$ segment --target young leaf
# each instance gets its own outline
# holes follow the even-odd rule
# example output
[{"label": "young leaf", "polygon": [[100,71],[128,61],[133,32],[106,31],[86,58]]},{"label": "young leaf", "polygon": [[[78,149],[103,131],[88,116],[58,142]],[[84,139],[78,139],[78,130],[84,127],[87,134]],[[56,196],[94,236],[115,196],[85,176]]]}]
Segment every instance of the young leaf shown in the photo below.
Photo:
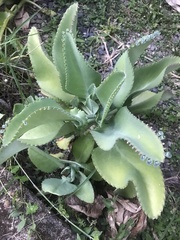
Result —
[{"label": "young leaf", "polygon": [[22,232],[22,230],[25,226],[26,222],[26,217],[25,219],[24,215],[23,215],[19,216],[19,217],[21,221],[18,223],[17,228],[17,232],[18,234],[21,230]]},{"label": "young leaf", "polygon": [[81,54],[78,50],[76,46],[75,41],[71,33],[70,32],[66,32],[63,36],[63,54],[65,65],[66,73],[65,78],[66,76],[65,87],[66,91],[81,98],[85,99],[88,97],[89,93],[88,91],[90,86],[95,83],[95,87],[99,85],[101,80],[100,74],[98,73],[88,65]]},{"label": "young leaf", "polygon": [[76,190],[77,186],[73,184],[68,182],[65,177],[65,179],[52,178],[48,178],[50,179],[45,179],[42,183],[42,189],[45,193],[46,192],[59,196],[63,196],[69,194],[70,194]]},{"label": "young leaf", "polygon": [[80,185],[81,185],[80,189],[76,192],[75,193],[76,196],[83,201],[89,203],[93,203],[94,199],[94,191],[92,185],[88,179],[87,181],[87,178],[83,173],[79,172],[80,174]]},{"label": "young leaf", "polygon": [[63,165],[60,161],[60,160],[48,154],[36,147],[30,147],[28,150],[28,154],[30,159],[35,166],[40,170],[47,173],[50,173],[59,168],[62,168],[63,166]]},{"label": "young leaf", "polygon": [[98,148],[95,149],[92,155],[93,162],[95,167],[99,173],[108,183],[117,188],[125,188],[130,180],[134,183],[137,193],[138,198],[141,204],[143,209],[148,216],[153,219],[158,217],[163,209],[165,197],[165,189],[164,185],[163,178],[160,168],[148,165],[145,162],[141,161],[139,155],[132,150],[124,141],[119,140],[113,148],[109,151],[103,151],[102,149]]},{"label": "young leaf", "polygon": [[47,95],[51,97],[55,97],[68,102],[74,97],[63,91],[62,88],[60,81],[59,74],[55,66],[50,60],[44,52],[41,45],[39,38],[37,29],[34,27],[32,27],[29,34],[28,39],[28,50],[31,62],[35,76],[37,80],[37,82],[45,95]]},{"label": "young leaf", "polygon": [[117,113],[112,124],[107,126],[102,127],[101,130],[91,131],[91,133],[98,146],[103,150],[106,151],[110,150],[115,144],[118,139],[123,139],[127,141],[137,151],[151,159],[162,162],[164,161],[164,154],[163,147],[161,142],[154,132],[146,125],[141,121],[131,114],[126,107],[122,107]]}]

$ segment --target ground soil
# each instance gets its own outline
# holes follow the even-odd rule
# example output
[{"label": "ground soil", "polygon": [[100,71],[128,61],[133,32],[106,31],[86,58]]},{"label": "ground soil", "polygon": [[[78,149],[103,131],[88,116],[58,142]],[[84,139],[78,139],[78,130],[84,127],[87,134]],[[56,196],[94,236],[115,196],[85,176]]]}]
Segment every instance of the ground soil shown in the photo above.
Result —
[{"label": "ground soil", "polygon": [[[75,235],[67,224],[49,210],[35,195],[25,187],[23,186],[17,181],[13,179],[12,174],[3,168],[1,166],[0,171],[0,233],[0,240],[28,240],[26,239],[34,240],[71,240],[75,239]],[[26,215],[26,204],[38,205],[37,211],[31,216]],[[21,216],[24,216],[26,220],[26,224],[19,233],[18,230],[18,225],[21,221]],[[30,227],[32,226],[32,222],[36,224],[35,231],[30,231]],[[15,217],[13,217],[13,212],[15,215],[15,211],[21,213]]]}]

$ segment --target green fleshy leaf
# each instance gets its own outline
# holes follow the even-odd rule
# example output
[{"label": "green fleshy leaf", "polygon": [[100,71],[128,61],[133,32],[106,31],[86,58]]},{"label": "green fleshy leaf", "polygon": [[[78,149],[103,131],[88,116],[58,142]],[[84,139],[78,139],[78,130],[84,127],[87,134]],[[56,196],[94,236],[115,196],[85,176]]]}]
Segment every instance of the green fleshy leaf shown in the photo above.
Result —
[{"label": "green fleshy leaf", "polygon": [[129,59],[130,59],[132,65],[134,65],[136,61],[137,61],[140,56],[148,46],[152,43],[153,39],[160,35],[160,32],[158,31],[156,31],[152,34],[148,35],[141,38],[136,41],[135,45],[131,46],[128,50]]},{"label": "green fleshy leaf", "polygon": [[131,106],[129,108],[130,111],[135,114],[140,114],[138,113],[146,112],[150,110],[155,106],[156,106],[161,99],[164,92],[154,93],[150,91],[145,91],[143,92],[134,98],[132,100]]},{"label": "green fleshy leaf", "polygon": [[98,130],[91,131],[91,133],[98,146],[103,150],[107,151],[111,149],[114,145],[118,139],[124,139],[137,150],[137,151],[151,159],[162,162],[164,161],[164,154],[163,147],[161,142],[154,132],[146,125],[141,121],[131,114],[126,107],[122,107],[117,113],[114,119],[114,121],[111,125],[105,126]]},{"label": "green fleshy leaf", "polygon": [[5,146],[9,144],[15,137],[17,133],[21,127],[21,125],[26,118],[34,112],[41,108],[49,106],[59,106],[57,103],[52,100],[46,99],[45,99],[37,101],[34,105],[34,103],[32,103],[25,107],[19,114],[12,118],[12,120],[10,121],[3,137],[3,145]]},{"label": "green fleshy leaf", "polygon": [[68,182],[66,178],[61,179],[55,178],[48,178],[50,179],[45,179],[42,183],[42,190],[45,192],[53,194],[58,196],[62,196],[67,195],[72,193],[77,189],[76,185],[73,184]]},{"label": "green fleshy leaf", "polygon": [[97,104],[93,99],[92,101],[91,96],[89,96],[86,98],[85,105],[88,109],[90,112],[90,114],[94,115],[98,112],[99,108],[99,104]]},{"label": "green fleshy leaf", "polygon": [[133,198],[137,196],[136,190],[134,185],[133,182],[129,181],[127,186],[123,189],[118,189],[117,191],[118,195],[119,195],[125,198]]},{"label": "green fleshy leaf", "polygon": [[58,27],[55,37],[52,50],[53,60],[58,71],[60,76],[60,80],[62,85],[63,90],[66,91],[65,87],[66,79],[66,68],[65,63],[63,59],[64,50],[63,47],[62,37],[63,35],[66,31],[68,29],[72,32],[74,39],[76,35],[77,17],[78,4],[76,3],[75,3],[71,5],[64,14],[62,19]]},{"label": "green fleshy leaf", "polygon": [[129,95],[130,92],[133,86],[134,78],[134,74],[132,65],[130,59],[129,60],[128,49],[127,51],[123,53],[123,54],[119,59],[116,64],[114,68],[114,71],[123,72],[125,75],[124,81],[120,89],[114,98],[113,103],[115,107],[120,108],[126,100]]},{"label": "green fleshy leaf", "polygon": [[101,80],[100,74],[90,67],[84,59],[80,52],[78,50],[76,46],[75,41],[71,33],[70,32],[66,32],[63,36],[63,48],[64,50],[63,55],[65,63],[66,75],[66,80],[65,87],[66,91],[81,98],[85,99],[88,97],[89,93],[88,91],[90,86],[95,83],[95,87],[99,85]]},{"label": "green fleshy leaf", "polygon": [[56,124],[56,122],[69,121],[67,120],[81,121],[81,119],[76,117],[76,116],[71,115],[68,111],[66,111],[57,103],[54,100],[50,99],[41,99],[43,100],[38,100],[33,102],[28,105],[17,115],[11,120],[7,128],[6,129],[3,140],[3,146],[7,145],[12,141],[20,137],[25,133],[30,130],[41,125],[52,123]]},{"label": "green fleshy leaf", "polygon": [[120,72],[114,72],[108,76],[99,86],[96,90],[96,94],[98,98],[104,109],[103,108],[103,112],[101,120],[101,125],[107,114],[113,102],[114,98],[119,91],[123,83],[124,77],[125,76],[124,73]]},{"label": "green fleshy leaf", "polygon": [[76,119],[79,123],[79,124],[83,125],[87,124],[87,116],[84,111],[81,110],[75,107],[76,108],[71,109],[70,112],[71,116],[75,117],[73,118]]},{"label": "green fleshy leaf", "polygon": [[1,148],[0,151],[0,164],[4,163],[7,160],[14,155],[25,149],[27,149],[29,146],[16,140],[17,141],[14,141],[7,146]]},{"label": "green fleshy leaf", "polygon": [[[92,173],[95,169],[94,165],[93,164],[92,160],[90,161],[87,162],[89,163],[83,164],[83,165],[85,169],[84,168],[84,172],[86,176],[90,174],[90,171]],[[102,181],[102,178],[97,171],[96,171],[91,178],[92,179],[96,181]]]},{"label": "green fleshy leaf", "polygon": [[50,173],[59,168],[62,168],[64,166],[60,161],[60,160],[48,154],[36,147],[30,147],[28,150],[28,154],[30,159],[35,166],[40,170],[47,173]]},{"label": "green fleshy leaf", "polygon": [[162,82],[164,75],[180,67],[180,57],[165,57],[165,58],[155,63],[141,67],[136,69],[135,72],[134,84],[132,89],[131,94],[139,93],[139,92],[147,90],[153,88],[157,86]]},{"label": "green fleshy leaf", "polygon": [[73,96],[68,94],[62,90],[62,87],[60,81],[59,74],[55,66],[46,55],[43,50],[41,46],[41,42],[40,42],[37,29],[34,27],[32,27],[29,34],[28,39],[28,50],[31,62],[35,76],[37,80],[37,82],[45,95],[47,95],[51,97],[55,97],[68,102],[72,100]]},{"label": "green fleshy leaf", "polygon": [[164,183],[162,175],[160,168],[148,165],[145,162],[141,161],[139,155],[132,150],[124,141],[118,141],[114,147],[109,151],[103,151],[102,149],[98,148],[95,149],[92,155],[93,162],[95,167],[99,173],[108,183],[117,188],[125,188],[128,184],[129,180],[133,182],[137,191],[137,195],[143,209],[148,216],[153,219],[158,217],[163,209],[165,197],[165,190]]},{"label": "green fleshy leaf", "polygon": [[81,136],[76,139],[73,144],[72,151],[72,152],[74,156],[76,161],[80,163],[86,163],[88,160],[94,147],[94,141],[91,135],[90,134],[86,134],[88,135]]},{"label": "green fleshy leaf", "polygon": [[20,113],[24,108],[24,105],[20,103],[16,103],[15,105],[14,103],[13,110],[13,114],[16,115]]},{"label": "green fleshy leaf", "polygon": [[74,127],[73,123],[69,122],[66,122],[61,128],[58,133],[56,137],[59,138],[64,136],[65,137],[71,133],[72,133],[72,135],[75,130],[75,125]]},{"label": "green fleshy leaf", "polygon": [[93,203],[94,201],[94,191],[92,185],[88,179],[87,181],[87,178],[83,173],[79,172],[80,174],[80,183],[81,187],[80,188],[75,194],[78,198],[85,202],[89,203]]},{"label": "green fleshy leaf", "polygon": [[61,122],[49,122],[51,123],[42,124],[27,131],[18,139],[23,143],[24,143],[28,144],[32,146],[42,145],[47,143],[51,141],[55,138],[58,133],[60,129],[63,125],[65,123]]}]

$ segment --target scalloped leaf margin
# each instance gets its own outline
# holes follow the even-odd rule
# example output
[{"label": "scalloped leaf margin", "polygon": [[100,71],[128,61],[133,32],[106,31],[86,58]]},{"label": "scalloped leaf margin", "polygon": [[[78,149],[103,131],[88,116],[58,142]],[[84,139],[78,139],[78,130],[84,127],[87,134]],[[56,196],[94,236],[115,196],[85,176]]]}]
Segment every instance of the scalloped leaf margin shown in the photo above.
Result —
[{"label": "scalloped leaf margin", "polygon": [[122,140],[119,140],[113,148],[109,151],[104,151],[100,148],[96,148],[93,152],[92,157],[93,162],[95,167],[99,173],[103,178],[106,181],[111,185],[117,188],[124,189],[128,184],[131,180],[134,184],[136,189],[137,195],[143,209],[148,216],[148,217],[153,219],[159,216],[163,208],[165,200],[165,188],[162,173],[159,167],[156,167],[148,165],[144,162],[139,159],[139,155],[132,150],[130,146]]},{"label": "scalloped leaf margin", "polygon": [[134,151],[138,151],[141,154],[155,161],[164,162],[164,152],[162,144],[160,140],[152,130],[145,124],[129,112],[128,108],[123,106],[117,113],[114,119],[114,122],[110,125],[106,125],[99,130],[95,130],[91,131],[91,133],[98,146],[103,150],[106,151],[110,150],[114,145],[118,139],[123,139],[127,141],[130,146],[131,144],[133,149],[134,147]]},{"label": "scalloped leaf margin", "polygon": [[39,36],[38,31],[35,27],[32,27],[29,33],[28,38],[28,51],[33,69],[37,82],[41,89],[43,94],[47,95],[47,96],[55,98],[58,98],[66,102],[69,102],[74,97],[63,91],[60,80],[58,71],[57,70],[55,66],[47,56],[42,48]]}]

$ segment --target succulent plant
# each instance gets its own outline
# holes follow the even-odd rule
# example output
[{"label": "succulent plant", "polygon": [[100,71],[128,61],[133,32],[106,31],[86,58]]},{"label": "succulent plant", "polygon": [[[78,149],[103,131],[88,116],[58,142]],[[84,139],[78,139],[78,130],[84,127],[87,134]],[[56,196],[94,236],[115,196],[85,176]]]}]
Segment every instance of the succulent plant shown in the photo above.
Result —
[{"label": "succulent plant", "polygon": [[[163,209],[165,197],[165,190],[163,177],[159,164],[164,161],[164,152],[162,144],[155,132],[134,115],[150,111],[161,99],[164,92],[154,93],[150,91],[162,82],[164,75],[173,70],[178,68],[180,61],[180,57],[167,57],[157,62],[147,65],[138,67],[134,66],[140,56],[148,46],[160,32],[156,32],[140,39],[120,56],[111,73],[102,81],[100,74],[93,69],[83,57],[76,46],[77,2],[68,8],[59,25],[52,47],[52,56],[48,56],[44,51],[36,27],[31,28],[28,38],[28,50],[35,77],[42,93],[46,97],[33,99],[27,104],[16,107],[15,115],[9,123],[4,134],[0,154],[0,164],[13,155],[24,149],[28,149],[28,153],[31,160],[41,171],[50,172],[60,168],[62,175],[59,179],[52,178],[43,180],[42,190],[61,196],[69,194],[74,194],[82,200],[91,203],[95,200],[92,184],[96,180],[104,180],[115,188],[120,189],[123,196],[130,198],[137,196],[144,211],[151,218],[157,218]],[[72,148],[72,159],[57,158],[49,154],[38,147],[61,137],[68,137],[73,135]]]}]

